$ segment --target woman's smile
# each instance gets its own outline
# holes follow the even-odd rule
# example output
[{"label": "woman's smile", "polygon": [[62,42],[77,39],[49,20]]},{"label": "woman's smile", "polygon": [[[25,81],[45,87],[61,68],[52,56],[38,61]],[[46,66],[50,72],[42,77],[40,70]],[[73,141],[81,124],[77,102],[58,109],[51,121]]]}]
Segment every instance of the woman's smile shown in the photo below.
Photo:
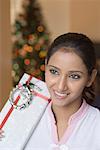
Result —
[{"label": "woman's smile", "polygon": [[57,99],[62,100],[66,98],[68,98],[66,97],[70,94],[68,92],[67,94],[67,90],[65,94],[65,92],[59,92],[55,90],[54,89],[54,94]]}]

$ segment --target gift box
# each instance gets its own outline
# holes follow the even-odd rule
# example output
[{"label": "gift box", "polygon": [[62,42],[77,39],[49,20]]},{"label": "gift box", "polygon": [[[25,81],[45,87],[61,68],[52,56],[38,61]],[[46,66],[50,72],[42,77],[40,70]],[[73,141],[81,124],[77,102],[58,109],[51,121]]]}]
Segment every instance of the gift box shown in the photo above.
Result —
[{"label": "gift box", "polygon": [[50,98],[50,96],[47,88],[45,82],[44,82],[29,75],[25,73],[21,79],[18,85],[13,89],[7,102],[2,110],[0,114],[0,127],[3,131],[4,130],[5,137],[0,142],[0,149],[11,150],[21,150],[25,148],[25,146],[33,133],[39,122],[49,102]]}]

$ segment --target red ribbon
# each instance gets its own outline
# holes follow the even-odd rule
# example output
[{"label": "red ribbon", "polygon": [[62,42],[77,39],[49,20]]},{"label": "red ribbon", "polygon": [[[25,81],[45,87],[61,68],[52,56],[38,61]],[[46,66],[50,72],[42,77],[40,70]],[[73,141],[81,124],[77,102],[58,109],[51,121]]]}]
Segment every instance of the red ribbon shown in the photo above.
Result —
[{"label": "red ribbon", "polygon": [[[4,118],[0,126],[0,128],[1,130],[8,119],[14,108],[13,106],[13,104]],[[14,104],[16,105],[18,102],[20,98],[20,96],[18,96],[15,101]]]}]

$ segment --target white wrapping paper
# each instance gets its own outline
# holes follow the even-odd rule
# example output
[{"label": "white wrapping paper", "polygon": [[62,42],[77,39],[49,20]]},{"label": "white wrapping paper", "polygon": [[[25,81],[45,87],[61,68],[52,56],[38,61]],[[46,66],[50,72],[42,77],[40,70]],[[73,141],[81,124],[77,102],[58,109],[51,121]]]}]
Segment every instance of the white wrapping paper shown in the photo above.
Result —
[{"label": "white wrapping paper", "polygon": [[[2,128],[4,130],[5,138],[2,139],[2,141],[0,141],[0,150],[22,150],[24,149],[26,144],[31,137],[31,136],[39,122],[49,102],[50,96],[46,86],[45,82],[39,80],[33,77],[29,77],[31,76],[27,74],[24,74],[18,85],[19,89],[18,88],[13,91],[10,97],[2,110],[0,114],[0,128]],[[27,91],[25,91],[26,87],[28,89],[29,86],[29,90]],[[18,100],[17,101],[17,102],[14,101]],[[23,85],[24,83],[24,87]]]}]

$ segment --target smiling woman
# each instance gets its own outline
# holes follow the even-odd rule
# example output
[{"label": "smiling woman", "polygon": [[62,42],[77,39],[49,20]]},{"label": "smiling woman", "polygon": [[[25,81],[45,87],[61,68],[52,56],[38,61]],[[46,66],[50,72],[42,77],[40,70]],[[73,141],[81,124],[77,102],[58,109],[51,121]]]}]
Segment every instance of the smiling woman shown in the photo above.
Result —
[{"label": "smiling woman", "polygon": [[[60,36],[56,38],[49,48],[46,59],[45,64],[45,80],[49,91],[51,96],[51,101],[46,110],[40,122],[30,140],[27,145],[25,150],[31,149],[31,146],[35,150],[35,149],[52,150],[53,148],[63,150],[83,150],[81,149],[87,150],[91,149],[92,150],[100,149],[100,135],[97,133],[100,129],[100,114],[99,110],[91,105],[95,98],[94,89],[94,82],[97,72],[96,67],[96,61],[93,43],[88,37],[82,34],[76,33],[68,33]],[[89,135],[87,133],[89,129]],[[44,138],[41,137],[44,136]],[[86,136],[86,141],[85,139]]]}]

